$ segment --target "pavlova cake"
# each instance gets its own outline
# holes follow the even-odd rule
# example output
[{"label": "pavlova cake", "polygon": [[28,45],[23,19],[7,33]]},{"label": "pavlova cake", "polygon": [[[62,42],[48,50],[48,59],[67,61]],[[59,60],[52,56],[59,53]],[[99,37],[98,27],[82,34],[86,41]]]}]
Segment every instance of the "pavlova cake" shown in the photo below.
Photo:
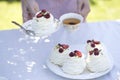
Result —
[{"label": "pavlova cake", "polygon": [[70,74],[76,75],[82,73],[86,67],[86,63],[83,55],[80,51],[76,50],[72,52],[70,52],[68,57],[63,64],[62,68],[63,72]]},{"label": "pavlova cake", "polygon": [[37,14],[33,17],[31,27],[32,25],[32,29],[36,34],[36,36],[43,36],[47,35],[47,36],[56,31],[57,27],[58,27],[58,23],[57,19],[55,19],[53,15],[49,12],[43,9],[43,10],[40,11],[36,13]]},{"label": "pavlova cake", "polygon": [[67,44],[57,44],[52,51],[52,52],[50,56],[50,61],[55,64],[59,66],[62,66],[64,62],[64,61],[67,57],[70,52],[69,45]]},{"label": "pavlova cake", "polygon": [[92,72],[101,72],[106,70],[109,69],[110,65],[110,61],[108,57],[106,52],[105,52],[104,48],[101,44],[100,41],[88,40],[87,43],[87,49],[88,53],[86,61],[88,70]]}]

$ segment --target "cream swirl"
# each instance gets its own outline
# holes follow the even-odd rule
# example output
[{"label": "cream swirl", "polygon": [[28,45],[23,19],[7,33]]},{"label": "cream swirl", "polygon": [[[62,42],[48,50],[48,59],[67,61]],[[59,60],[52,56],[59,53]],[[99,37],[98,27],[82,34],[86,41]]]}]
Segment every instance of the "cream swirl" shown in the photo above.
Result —
[{"label": "cream swirl", "polygon": [[63,65],[62,70],[66,73],[71,74],[75,74],[73,75],[79,74],[83,72],[86,66],[85,60],[82,58],[74,57],[69,58],[68,61],[67,59]]},{"label": "cream swirl", "polygon": [[89,55],[88,56],[86,60],[88,70],[90,70],[92,72],[101,72],[106,70],[109,69],[110,65],[110,61],[106,54],[102,54],[105,52],[100,52],[99,55],[93,55],[95,54]]},{"label": "cream swirl", "polygon": [[[66,59],[62,67],[63,72],[68,73],[68,74],[73,74],[73,75],[76,75],[82,73],[86,67],[86,63],[84,58],[83,55],[81,53],[78,53],[79,52],[75,53],[75,54],[74,53],[70,53],[68,58]],[[74,54],[74,55],[73,55]]]},{"label": "cream swirl", "polygon": [[[57,46],[55,46],[50,56],[50,61],[55,64],[61,66],[62,66],[65,60],[70,52],[70,49],[68,48],[64,49],[63,48],[60,52],[61,46],[59,46],[59,43]],[[64,45],[66,46],[65,43]],[[63,50],[63,51],[62,52],[62,50]]]}]

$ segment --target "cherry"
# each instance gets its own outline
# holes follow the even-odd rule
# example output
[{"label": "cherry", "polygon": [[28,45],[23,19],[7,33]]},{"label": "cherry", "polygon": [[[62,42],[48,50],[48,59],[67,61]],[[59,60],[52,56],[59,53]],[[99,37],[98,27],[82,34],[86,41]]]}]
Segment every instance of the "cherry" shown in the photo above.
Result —
[{"label": "cherry", "polygon": [[91,41],[92,40],[87,40],[87,43],[90,43]]},{"label": "cherry", "polygon": [[71,57],[75,56],[74,52],[70,52],[69,55]]},{"label": "cherry", "polygon": [[94,51],[98,51],[98,48],[95,48]]},{"label": "cherry", "polygon": [[81,57],[82,57],[82,55],[80,51],[76,50],[74,52],[76,56]]},{"label": "cherry", "polygon": [[38,13],[36,17],[39,18],[43,16],[43,14],[39,13],[39,15]]},{"label": "cherry", "polygon": [[94,53],[95,56],[99,55],[99,53],[100,52],[96,51]]},{"label": "cherry", "polygon": [[40,11],[44,13],[46,12],[48,12],[44,9]]},{"label": "cherry", "polygon": [[100,44],[100,42],[98,41],[94,41],[94,44]]},{"label": "cherry", "polygon": [[61,48],[59,48],[59,52],[62,53],[64,50]]},{"label": "cherry", "polygon": [[95,47],[95,43],[94,45],[92,42],[91,47]]},{"label": "cherry", "polygon": [[76,50],[73,52],[76,53],[80,51]]},{"label": "cherry", "polygon": [[60,43],[57,45],[62,46]]},{"label": "cherry", "polygon": [[43,16],[47,19],[50,18],[50,14],[48,13]]},{"label": "cherry", "polygon": [[63,49],[67,49],[69,46],[70,45],[63,44],[61,45]]}]

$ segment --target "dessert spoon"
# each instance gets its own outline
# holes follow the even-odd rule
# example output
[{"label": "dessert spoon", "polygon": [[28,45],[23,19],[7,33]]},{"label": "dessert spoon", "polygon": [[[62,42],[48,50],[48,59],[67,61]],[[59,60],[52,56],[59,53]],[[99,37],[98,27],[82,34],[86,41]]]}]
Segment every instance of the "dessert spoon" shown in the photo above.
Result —
[{"label": "dessert spoon", "polygon": [[23,26],[18,23],[14,21],[11,22],[13,23],[21,28],[27,35],[31,36],[35,36],[35,32],[34,31],[25,29]]}]

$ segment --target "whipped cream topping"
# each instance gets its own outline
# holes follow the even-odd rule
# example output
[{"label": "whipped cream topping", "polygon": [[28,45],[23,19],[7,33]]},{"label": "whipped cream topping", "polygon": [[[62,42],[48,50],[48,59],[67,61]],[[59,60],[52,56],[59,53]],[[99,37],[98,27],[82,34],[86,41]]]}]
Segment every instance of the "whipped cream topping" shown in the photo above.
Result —
[{"label": "whipped cream topping", "polygon": [[105,50],[103,48],[103,44],[99,41],[89,40],[87,42],[86,48],[87,52],[94,50],[96,48],[98,48],[100,50]]},{"label": "whipped cream topping", "polygon": [[[109,69],[110,66],[110,61],[108,57],[106,54],[104,54],[104,52],[101,51],[101,52],[99,52],[99,55],[94,55],[94,54],[90,55],[87,56],[86,63],[87,63],[87,68],[88,68],[88,70],[90,70],[91,72],[101,72],[106,70]],[[88,54],[89,54],[89,53]]]},{"label": "whipped cream topping", "polygon": [[60,47],[59,49],[58,46],[59,45],[55,46],[50,56],[50,61],[55,64],[61,66],[62,66],[65,60],[70,52],[70,49],[68,48],[64,49],[64,51],[60,51]]},{"label": "whipped cream topping", "polygon": [[83,72],[86,66],[86,63],[84,57],[83,59],[83,55],[82,57],[74,56],[76,57],[71,57],[67,58],[65,62],[64,63],[62,68],[63,72],[70,74],[76,75],[79,74]]},{"label": "whipped cream topping", "polygon": [[103,44],[95,44],[95,47],[93,47],[92,48],[91,43],[88,43],[86,47],[87,52],[91,51],[96,48],[101,49],[99,50],[103,50]]},{"label": "whipped cream topping", "polygon": [[45,16],[37,17],[37,15],[42,12],[40,10],[39,13],[38,11],[33,19],[37,20],[39,23],[48,22],[53,22],[54,18],[52,14],[50,12],[46,11],[45,14],[48,13],[50,17],[48,18],[43,17]]}]

